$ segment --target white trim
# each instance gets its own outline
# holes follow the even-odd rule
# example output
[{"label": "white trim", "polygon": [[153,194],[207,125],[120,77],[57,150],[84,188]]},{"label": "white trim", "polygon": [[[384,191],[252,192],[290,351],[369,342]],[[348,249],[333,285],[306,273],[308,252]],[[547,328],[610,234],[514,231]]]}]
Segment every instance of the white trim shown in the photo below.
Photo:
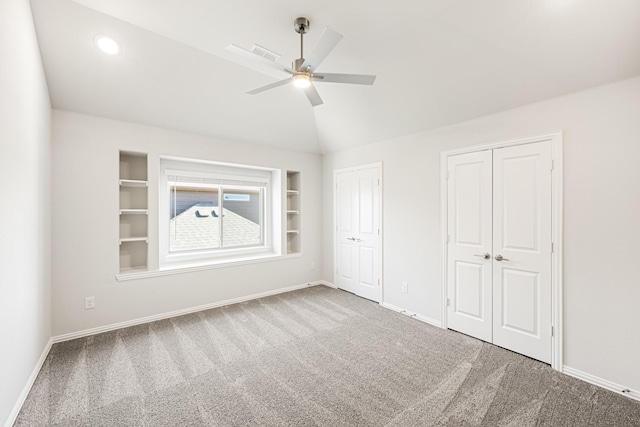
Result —
[{"label": "white trim", "polygon": [[[462,154],[480,151],[519,145],[522,145],[542,141],[553,140],[558,137],[562,138],[562,130],[558,130],[548,133],[529,137],[489,143],[482,144],[464,147],[452,150],[445,151],[441,153],[441,158],[443,154],[446,157],[454,155]],[[556,153],[554,150],[554,156]]]},{"label": "white trim", "polygon": [[552,175],[552,241],[554,245],[554,250],[552,254],[552,324],[554,331],[552,338],[552,346],[551,365],[554,370],[562,371],[563,367],[563,258],[563,149],[563,135],[561,130],[554,132],[526,138],[471,146],[448,151],[441,152],[440,172],[441,190],[441,218],[442,280],[441,327],[447,329],[447,233],[448,229],[447,218],[448,200],[447,202],[448,157],[454,155],[545,141],[551,141],[553,166]]},{"label": "white trim", "polygon": [[239,297],[202,305],[192,307],[140,318],[70,333],[59,335],[52,338],[52,343],[57,343],[98,334],[101,333],[138,325],[206,310],[266,297],[319,285],[324,285],[324,281],[313,281],[302,284],[291,286]]},{"label": "white trim", "polygon": [[333,283],[326,281],[320,281],[322,285],[335,289],[338,289],[337,285],[336,285]]},{"label": "white trim", "polygon": [[[191,178],[197,178],[210,179],[216,183],[195,183],[204,185],[209,184],[216,186],[222,185],[232,187],[236,186],[240,188],[247,187],[266,187],[270,182],[272,177],[259,175],[254,176],[250,175],[232,175],[221,173],[207,172],[188,170],[190,169],[182,170],[164,169],[164,174],[168,176],[173,176]],[[186,182],[178,181],[177,184],[183,184]]]},{"label": "white trim", "polygon": [[337,169],[334,170],[334,178],[336,174],[347,172],[351,172],[365,169],[376,168],[380,168],[381,170],[383,162],[379,161],[381,162],[375,162],[367,164],[359,165],[348,167]]},{"label": "white trim", "polygon": [[[250,169],[268,171],[278,170],[271,167],[262,166],[256,165],[250,165],[237,163],[227,162],[221,162],[216,160],[200,159],[196,159],[176,156],[164,155],[159,155],[159,159],[170,161],[200,164],[204,164],[216,166],[227,167],[237,169]],[[133,153],[127,151],[127,153],[132,154],[137,154],[139,155],[147,153]]]},{"label": "white trim", "polygon": [[244,259],[229,260],[229,259],[203,263],[200,264],[190,263],[186,265],[166,266],[159,270],[151,271],[146,271],[134,273],[122,273],[115,276],[117,281],[124,281],[171,275],[221,268],[238,266],[265,262],[286,260],[292,258],[298,258],[302,256],[301,252],[283,255],[278,255],[271,253]]},{"label": "white trim", "polygon": [[[274,168],[255,167],[250,165],[235,165],[196,159],[183,159],[166,156],[159,156],[158,183],[158,211],[160,215],[158,221],[158,253],[153,255],[157,257],[159,267],[170,268],[175,265],[195,263],[218,260],[228,258],[233,262],[234,253],[243,252],[249,253],[255,250],[273,252],[275,245],[275,223],[277,219],[282,218],[282,210],[278,208],[275,198],[281,194],[276,188],[282,170]],[[168,215],[163,215],[164,209],[169,206],[170,196],[169,186],[171,176],[178,176],[197,177],[217,180],[216,186],[222,188],[241,188],[246,186],[240,184],[245,180],[248,188],[258,188],[260,193],[261,219],[260,226],[262,241],[261,246],[250,246],[246,248],[227,249],[221,248],[178,253],[171,253],[169,249],[169,239],[170,219]],[[217,203],[221,209],[225,203],[221,198]],[[221,221],[218,227],[222,227]]]},{"label": "white trim", "polygon": [[334,282],[337,290],[339,289],[337,285],[338,281],[337,268],[338,263],[337,258],[338,254],[337,245],[337,236],[338,232],[337,228],[337,174],[375,168],[378,172],[377,176],[379,180],[378,191],[378,215],[379,221],[378,226],[379,230],[378,239],[379,250],[378,261],[378,278],[379,284],[378,303],[382,304],[384,300],[384,293],[383,260],[384,242],[383,237],[384,233],[383,220],[383,161],[360,165],[344,168],[336,169],[333,170],[333,236],[334,240],[333,245],[333,256],[334,254],[333,270]]},{"label": "white trim", "polygon": [[[632,399],[640,401],[640,391],[629,389],[629,388],[610,381],[567,366],[563,366],[562,372],[568,375],[586,382],[603,388]],[[627,392],[623,392],[623,390],[628,390]]]},{"label": "white trim", "polygon": [[385,308],[405,315],[409,317],[414,318],[428,324],[441,328],[443,324],[439,320],[433,319],[416,313],[410,312],[394,305],[384,302],[379,305]]},{"label": "white trim", "polygon": [[449,179],[448,162],[449,152],[441,152],[440,169],[440,186],[441,234],[441,290],[442,294],[441,299],[441,326],[444,330],[448,328],[447,321],[448,294],[447,287],[447,282],[448,260],[447,256],[448,250],[448,223],[447,219],[448,211],[448,200],[447,196],[448,190],[448,177]]},{"label": "white trim", "polygon": [[11,411],[5,423],[5,427],[10,427],[14,424],[31,389],[48,355],[52,345],[54,343],[53,338],[50,338],[43,350],[19,397]]},{"label": "white trim", "polygon": [[562,131],[557,131],[552,138],[552,157],[553,161],[552,180],[552,242],[553,247],[552,260],[552,325],[554,332],[552,339],[552,368],[562,371],[564,359],[564,344],[563,335],[564,331],[563,320],[563,220],[563,203],[564,199],[563,190],[563,136]]}]

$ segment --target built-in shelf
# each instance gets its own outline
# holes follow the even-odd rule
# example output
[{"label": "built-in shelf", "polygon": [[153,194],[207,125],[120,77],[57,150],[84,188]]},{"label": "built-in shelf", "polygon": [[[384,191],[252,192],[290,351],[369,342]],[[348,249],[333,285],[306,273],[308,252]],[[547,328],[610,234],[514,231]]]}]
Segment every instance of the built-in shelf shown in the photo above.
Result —
[{"label": "built-in shelf", "polygon": [[146,209],[120,209],[120,215],[130,215],[137,214],[148,215],[148,210]]},{"label": "built-in shelf", "polygon": [[148,181],[139,180],[121,179],[119,181],[121,187],[147,187],[148,185]]},{"label": "built-in shelf", "polygon": [[287,171],[286,190],[287,195],[286,200],[286,242],[287,253],[290,254],[300,253],[301,249],[300,234],[301,208],[300,197],[300,172],[292,171]]},{"label": "built-in shelf", "polygon": [[122,275],[140,273],[147,272],[148,270],[147,266],[142,266],[138,267],[120,268],[120,274]]},{"label": "built-in shelf", "polygon": [[129,237],[125,238],[120,238],[120,244],[130,242],[139,242],[137,241],[148,243],[148,237]]},{"label": "built-in shelf", "polygon": [[120,198],[119,221],[120,225],[119,244],[119,274],[126,274],[147,272],[148,248],[148,192],[147,169],[147,154],[121,151],[119,158],[120,162],[119,175],[119,194]]}]

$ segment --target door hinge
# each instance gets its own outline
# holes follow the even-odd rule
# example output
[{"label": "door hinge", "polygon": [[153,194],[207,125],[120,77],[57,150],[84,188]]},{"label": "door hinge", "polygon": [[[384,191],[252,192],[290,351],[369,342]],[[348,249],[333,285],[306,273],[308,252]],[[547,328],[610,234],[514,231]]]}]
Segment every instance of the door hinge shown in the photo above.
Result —
[{"label": "door hinge", "polygon": [[380,179],[377,179],[377,185],[380,186]]},{"label": "door hinge", "polygon": [[378,282],[378,286],[380,286],[380,279],[378,279],[377,282]]},{"label": "door hinge", "polygon": [[554,253],[554,244],[555,243],[551,242],[551,252]]},{"label": "door hinge", "polygon": [[452,305],[450,303],[450,298],[447,298],[447,306],[448,306]]},{"label": "door hinge", "polygon": [[551,337],[555,336],[554,335],[554,328],[555,327],[551,326]]},{"label": "door hinge", "polygon": [[380,230],[378,227],[377,233],[378,231],[378,235],[380,235]]}]

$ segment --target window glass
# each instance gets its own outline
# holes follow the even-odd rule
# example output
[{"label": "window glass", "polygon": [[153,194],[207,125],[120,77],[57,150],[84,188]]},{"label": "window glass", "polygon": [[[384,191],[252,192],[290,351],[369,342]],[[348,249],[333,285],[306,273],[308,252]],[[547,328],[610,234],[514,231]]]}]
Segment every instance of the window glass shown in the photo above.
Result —
[{"label": "window glass", "polygon": [[225,190],[223,187],[223,199],[222,242],[223,248],[243,247],[260,245],[262,241],[262,229],[261,225],[262,211],[262,202],[261,191],[255,188],[242,190],[234,189]]},{"label": "window glass", "polygon": [[219,189],[210,185],[190,183],[179,183],[173,182],[169,184],[170,198],[169,212],[170,216],[169,229],[169,252],[192,251],[220,248],[220,212],[218,200]]},{"label": "window glass", "polygon": [[277,192],[271,190],[276,170],[237,165],[229,165],[189,159],[161,158],[160,163],[159,208],[160,236],[159,249],[161,266],[218,259],[242,257],[246,259],[272,251],[273,207],[280,205],[280,201],[270,200]]}]

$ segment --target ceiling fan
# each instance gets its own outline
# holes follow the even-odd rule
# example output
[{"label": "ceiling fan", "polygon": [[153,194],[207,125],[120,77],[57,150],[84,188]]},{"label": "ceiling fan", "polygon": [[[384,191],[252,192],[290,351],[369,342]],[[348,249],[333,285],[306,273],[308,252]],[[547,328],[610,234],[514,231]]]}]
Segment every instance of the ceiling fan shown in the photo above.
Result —
[{"label": "ceiling fan", "polygon": [[[271,84],[257,88],[246,93],[253,95],[291,83],[295,86],[301,88],[313,106],[322,105],[323,101],[312,83],[319,82],[371,85],[375,82],[376,75],[321,73],[314,72],[322,62],[341,40],[343,35],[327,27],[308,58],[304,59],[303,50],[303,36],[308,32],[310,23],[308,19],[301,17],[294,20],[294,30],[300,34],[300,58],[293,61],[291,68],[283,66],[276,61],[279,56],[263,48],[254,46],[254,51],[247,50],[232,44],[225,49],[229,51],[251,61],[249,67],[273,76],[276,70],[275,76],[282,77],[288,74],[288,77]],[[255,52],[256,47],[263,52]]]}]

